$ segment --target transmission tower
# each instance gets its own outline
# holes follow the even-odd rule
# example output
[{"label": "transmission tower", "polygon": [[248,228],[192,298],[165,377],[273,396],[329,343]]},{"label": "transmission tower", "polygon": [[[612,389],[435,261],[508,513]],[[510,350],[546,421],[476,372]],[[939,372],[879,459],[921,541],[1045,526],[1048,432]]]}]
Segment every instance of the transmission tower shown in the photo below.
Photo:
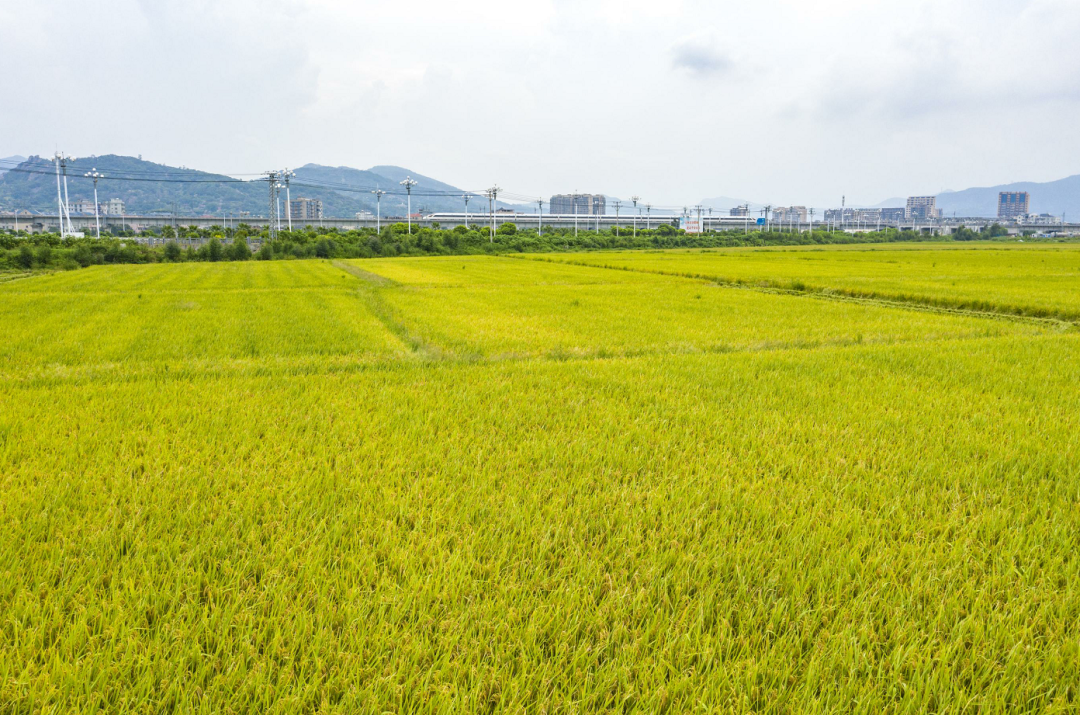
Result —
[{"label": "transmission tower", "polygon": [[279,221],[278,212],[278,181],[279,177],[277,171],[269,171],[264,173],[266,174],[269,188],[269,205],[268,222],[270,241],[276,240],[278,236],[278,225]]},{"label": "transmission tower", "polygon": [[[74,233],[73,227],[71,223],[69,208],[67,186],[67,162],[72,158],[58,151],[54,156],[57,176],[59,221],[61,233],[61,238]],[[63,178],[62,193],[61,192],[61,174]]]}]

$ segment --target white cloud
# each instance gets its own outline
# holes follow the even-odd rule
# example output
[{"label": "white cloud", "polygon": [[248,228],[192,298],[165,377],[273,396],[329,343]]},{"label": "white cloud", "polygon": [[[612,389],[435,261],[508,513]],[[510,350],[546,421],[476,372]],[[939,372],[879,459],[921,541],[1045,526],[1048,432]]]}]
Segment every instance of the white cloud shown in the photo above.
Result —
[{"label": "white cloud", "polygon": [[[121,152],[220,171],[253,171],[310,161],[361,166],[392,162],[464,186],[499,185],[530,196],[577,188],[682,205],[710,195],[733,195],[761,201],[826,205],[841,193],[865,203],[911,191],[992,183],[1021,176],[1039,181],[1079,172],[1080,139],[1071,128],[1080,99],[1080,4],[1072,0],[773,0],[736,4],[689,0],[541,0],[529,3],[482,0],[464,6],[427,0],[399,4],[368,0],[43,0],[0,5],[0,25],[20,28],[4,40],[15,70],[0,74],[0,154]],[[56,108],[56,88],[62,88],[65,110]],[[998,141],[1003,133],[1011,135],[1006,152]]]}]

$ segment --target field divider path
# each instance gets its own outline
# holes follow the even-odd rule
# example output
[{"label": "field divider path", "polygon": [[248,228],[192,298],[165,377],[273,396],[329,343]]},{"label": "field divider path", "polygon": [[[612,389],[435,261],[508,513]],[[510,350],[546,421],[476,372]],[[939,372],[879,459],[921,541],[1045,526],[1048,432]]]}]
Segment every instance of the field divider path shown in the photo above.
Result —
[{"label": "field divider path", "polygon": [[358,291],[367,307],[380,323],[409,349],[412,356],[423,361],[441,361],[452,360],[456,357],[453,352],[442,346],[433,343],[409,327],[399,314],[382,296],[381,290],[399,288],[401,284],[393,280],[340,261],[334,260],[332,265],[357,279],[360,287]]},{"label": "field divider path", "polygon": [[1047,326],[1064,331],[1077,330],[1080,326],[1080,319],[1045,315],[1035,315],[1012,310],[1007,306],[997,306],[989,305],[981,309],[966,307],[959,301],[952,305],[945,301],[913,296],[901,297],[847,289],[808,285],[797,283],[788,285],[767,279],[755,279],[751,280],[729,279],[713,275],[649,269],[572,260],[561,260],[538,256],[517,256],[505,254],[497,254],[503,258],[562,264],[705,281],[726,288],[748,290],[768,294],[798,296],[931,313],[1002,320]]}]

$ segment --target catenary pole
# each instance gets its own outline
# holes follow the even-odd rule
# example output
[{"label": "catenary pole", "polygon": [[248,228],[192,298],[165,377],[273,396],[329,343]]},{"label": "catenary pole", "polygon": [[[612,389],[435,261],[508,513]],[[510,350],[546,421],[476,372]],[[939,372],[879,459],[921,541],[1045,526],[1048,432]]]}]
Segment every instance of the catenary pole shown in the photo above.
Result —
[{"label": "catenary pole", "polygon": [[94,203],[95,225],[95,234],[97,239],[100,239],[100,223],[98,197],[97,185],[98,179],[103,177],[103,175],[97,172],[95,167],[91,171],[86,173],[85,176],[92,179],[94,187]]},{"label": "catenary pole", "polygon": [[375,194],[377,198],[377,233],[381,232],[381,196],[386,192],[378,188],[376,190],[372,190],[371,193]]},{"label": "catenary pole", "polygon": [[408,176],[399,183],[406,188],[408,197],[407,200],[408,222],[408,232],[411,236],[411,218],[412,214],[411,209],[411,188],[418,183],[410,178],[412,176]]}]

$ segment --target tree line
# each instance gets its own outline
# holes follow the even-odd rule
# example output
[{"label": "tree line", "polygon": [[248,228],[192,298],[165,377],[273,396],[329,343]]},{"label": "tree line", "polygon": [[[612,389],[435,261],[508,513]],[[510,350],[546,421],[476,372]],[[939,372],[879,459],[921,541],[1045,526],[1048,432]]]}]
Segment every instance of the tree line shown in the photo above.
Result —
[{"label": "tree line", "polygon": [[380,231],[369,229],[308,228],[281,232],[272,240],[266,230],[243,225],[225,228],[166,227],[150,234],[103,235],[101,239],[86,237],[62,237],[54,233],[0,233],[0,270],[75,269],[96,265],[172,262],[268,260],[315,258],[372,258],[377,257],[501,253],[763,246],[788,246],[954,240],[985,240],[1007,235],[1005,228],[995,225],[979,231],[961,228],[951,237],[932,237],[916,231],[891,229],[867,233],[815,230],[811,232],[725,231],[689,234],[668,224],[635,233],[627,228],[575,233],[573,229],[545,228],[541,235],[534,229],[520,230],[511,222],[501,224],[493,237],[486,228],[413,227],[411,234],[404,223],[389,224]]}]

